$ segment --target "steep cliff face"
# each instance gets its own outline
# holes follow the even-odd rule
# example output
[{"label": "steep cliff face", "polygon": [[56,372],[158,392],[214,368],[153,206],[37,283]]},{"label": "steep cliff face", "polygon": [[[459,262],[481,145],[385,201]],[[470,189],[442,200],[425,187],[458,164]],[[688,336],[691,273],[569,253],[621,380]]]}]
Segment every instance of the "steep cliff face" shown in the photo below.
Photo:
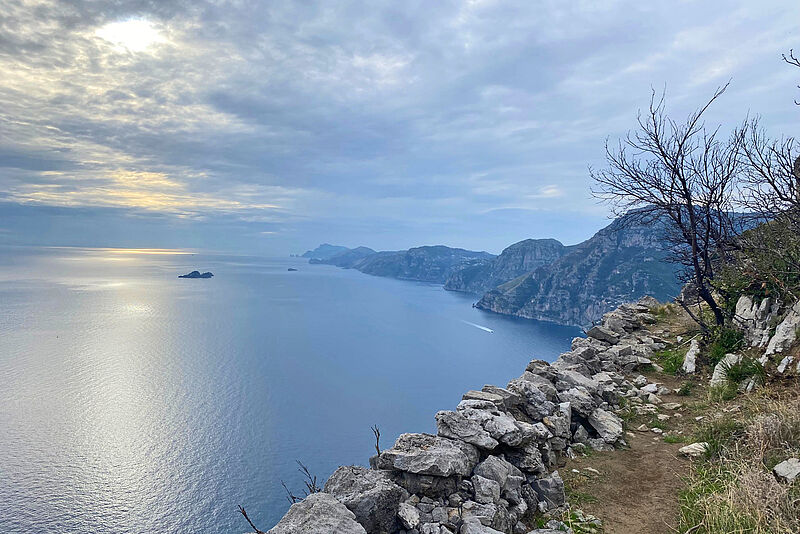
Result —
[{"label": "steep cliff face", "polygon": [[365,274],[410,280],[414,280],[438,283],[443,283],[454,272],[467,266],[480,264],[495,257],[487,252],[477,252],[443,246],[426,246],[413,248],[406,251],[392,252],[382,252],[367,257],[352,266]]},{"label": "steep cliff face", "polygon": [[476,293],[482,293],[527,273],[549,264],[566,254],[570,249],[555,239],[526,239],[508,247],[497,257],[489,261],[467,266],[454,272],[445,282],[444,288],[448,290]]},{"label": "steep cliff face", "polygon": [[676,296],[680,288],[675,272],[675,266],[665,262],[665,255],[661,241],[662,232],[660,227],[644,226],[627,217],[622,217],[550,264],[512,280],[486,293],[476,305],[479,308],[503,314],[575,325],[585,325],[597,320],[606,312],[627,301],[634,300],[644,295],[652,295],[661,301]]},{"label": "steep cliff face", "polygon": [[329,264],[344,268],[351,268],[357,263],[365,258],[376,254],[376,251],[370,248],[361,246],[353,249],[345,249],[345,250],[325,259],[321,259],[311,258],[309,261],[310,264]]},{"label": "steep cliff face", "polygon": [[336,255],[349,250],[347,247],[327,244],[325,243],[320,245],[313,250],[306,251],[301,257],[312,259],[323,260],[328,259]]}]

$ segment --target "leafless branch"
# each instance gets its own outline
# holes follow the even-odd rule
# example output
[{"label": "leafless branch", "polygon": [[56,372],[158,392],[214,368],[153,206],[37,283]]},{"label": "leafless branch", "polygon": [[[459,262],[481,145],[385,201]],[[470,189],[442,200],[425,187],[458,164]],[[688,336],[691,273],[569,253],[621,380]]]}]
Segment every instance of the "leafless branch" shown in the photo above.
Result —
[{"label": "leafless branch", "polygon": [[375,443],[375,447],[377,455],[380,456],[381,452],[380,445],[380,437],[381,435],[379,427],[377,425],[373,425],[371,428],[372,431],[376,441]]},{"label": "leafless branch", "polygon": [[727,84],[718,88],[709,100],[681,123],[666,115],[664,94],[653,91],[648,109],[638,115],[638,128],[613,145],[606,143],[607,169],[589,171],[596,185],[593,189],[595,196],[610,203],[617,215],[628,214],[627,218],[641,224],[662,227],[670,260],[685,266],[685,280],[694,282],[700,296],[714,313],[717,325],[725,322],[724,309],[715,301],[709,281],[714,278],[716,266],[725,260],[736,245],[737,223],[731,215],[734,210],[734,193],[741,167],[739,152],[742,137],[736,133],[727,139],[720,139],[719,128],[708,130],[702,119],[711,105],[725,93]]},{"label": "leafless branch", "polygon": [[[796,67],[800,67],[800,59],[795,56],[792,49],[790,49],[789,54],[782,54],[782,57],[785,62]],[[795,100],[795,105],[800,105],[800,101]],[[800,88],[800,86],[797,87]]]},{"label": "leafless branch", "polygon": [[238,510],[239,512],[245,519],[253,529],[256,534],[265,534],[264,532],[258,529],[250,519],[247,514],[244,508],[240,505],[238,505]]},{"label": "leafless branch", "polygon": [[287,499],[292,505],[303,500],[303,499],[311,494],[321,492],[322,488],[317,483],[317,477],[311,473],[307,467],[303,463],[298,460],[295,460],[299,467],[298,469],[303,475],[305,488],[302,496],[295,495],[287,486],[283,480],[281,480],[281,484],[287,495]]}]

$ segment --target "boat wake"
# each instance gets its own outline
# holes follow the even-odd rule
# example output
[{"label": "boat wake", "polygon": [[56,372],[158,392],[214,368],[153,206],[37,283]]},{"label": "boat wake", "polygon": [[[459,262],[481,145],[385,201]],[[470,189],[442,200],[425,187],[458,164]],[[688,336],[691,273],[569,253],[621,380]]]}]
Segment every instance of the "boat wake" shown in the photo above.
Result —
[{"label": "boat wake", "polygon": [[472,326],[489,333],[494,333],[494,330],[491,329],[487,327],[483,326],[464,320],[462,320],[462,322],[468,325]]}]

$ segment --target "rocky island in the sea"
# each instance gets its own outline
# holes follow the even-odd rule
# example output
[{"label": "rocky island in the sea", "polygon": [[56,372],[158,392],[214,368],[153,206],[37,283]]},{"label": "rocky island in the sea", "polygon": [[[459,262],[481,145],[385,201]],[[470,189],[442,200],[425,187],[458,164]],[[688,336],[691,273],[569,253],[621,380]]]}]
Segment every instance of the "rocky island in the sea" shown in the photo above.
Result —
[{"label": "rocky island in the sea", "polygon": [[200,273],[200,272],[196,270],[187,274],[179,275],[178,278],[201,278],[205,279],[214,277],[213,273],[209,272]]}]

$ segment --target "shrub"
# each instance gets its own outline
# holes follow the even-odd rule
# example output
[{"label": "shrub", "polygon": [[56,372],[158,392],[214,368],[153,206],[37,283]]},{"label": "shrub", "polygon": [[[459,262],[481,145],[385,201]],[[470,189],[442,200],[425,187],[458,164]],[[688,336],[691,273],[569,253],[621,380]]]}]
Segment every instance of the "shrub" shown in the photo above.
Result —
[{"label": "shrub", "polygon": [[706,449],[706,457],[710,459],[717,458],[723,456],[734,442],[743,435],[743,427],[741,423],[731,419],[716,419],[702,426],[697,437],[697,441],[709,443]]},{"label": "shrub", "polygon": [[715,365],[727,354],[735,351],[742,346],[744,338],[743,332],[735,329],[725,327],[721,327],[715,331],[708,351],[708,359]]},{"label": "shrub", "polygon": [[749,357],[743,357],[740,361],[725,368],[726,374],[726,378],[728,381],[738,385],[751,378],[755,379],[756,383],[763,384],[766,377],[766,373],[764,368],[756,359]]}]

